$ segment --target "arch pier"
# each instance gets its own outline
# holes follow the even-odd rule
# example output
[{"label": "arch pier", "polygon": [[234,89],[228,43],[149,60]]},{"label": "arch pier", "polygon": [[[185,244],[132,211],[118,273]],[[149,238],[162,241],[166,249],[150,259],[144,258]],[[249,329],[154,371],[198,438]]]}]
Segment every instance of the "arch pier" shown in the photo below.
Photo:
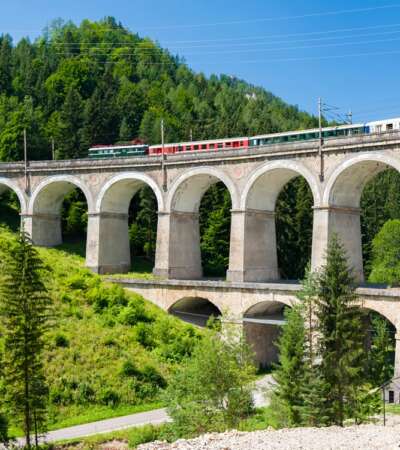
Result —
[{"label": "arch pier", "polygon": [[152,189],[156,196],[159,209],[163,207],[163,198],[159,188],[152,178],[144,174],[135,172],[130,172],[114,176],[104,184],[97,198],[95,211],[89,214],[88,221],[88,230],[86,264],[90,268],[97,273],[121,273],[128,272],[131,267],[131,260],[129,239],[128,216],[129,207],[131,200],[138,190],[147,185]]},{"label": "arch pier", "polygon": [[262,282],[279,280],[276,234],[275,209],[277,199],[284,186],[295,177],[300,176],[304,177],[310,187],[313,194],[315,204],[319,203],[320,193],[315,175],[302,163],[291,161],[273,161],[262,165],[250,175],[243,189],[240,202],[240,209],[232,209],[231,238],[229,268],[227,276],[228,281],[247,282]]},{"label": "arch pier", "polygon": [[154,271],[155,275],[173,279],[201,279],[203,275],[200,246],[199,210],[202,197],[210,187],[221,180],[230,192],[233,208],[237,207],[237,198],[236,187],[228,175],[224,171],[209,167],[204,167],[197,169],[190,169],[174,181],[167,194],[166,211],[159,211],[157,240],[156,261]]}]

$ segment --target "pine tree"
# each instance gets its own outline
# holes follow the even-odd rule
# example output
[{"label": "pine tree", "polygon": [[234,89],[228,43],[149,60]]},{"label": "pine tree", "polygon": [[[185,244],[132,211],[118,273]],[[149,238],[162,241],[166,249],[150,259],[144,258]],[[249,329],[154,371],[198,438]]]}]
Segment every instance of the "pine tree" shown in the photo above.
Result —
[{"label": "pine tree", "polygon": [[302,405],[302,387],[304,383],[305,371],[305,355],[306,337],[302,306],[298,304],[292,308],[285,311],[286,324],[283,327],[282,332],[278,340],[277,345],[279,352],[279,364],[274,374],[277,385],[272,397],[272,404],[274,409],[280,417],[277,418],[282,422],[286,420],[288,423],[281,423],[281,425],[295,426],[300,425],[302,421],[300,409]]},{"label": "pine tree", "polygon": [[128,121],[126,117],[124,117],[121,123],[119,130],[119,141],[122,142],[126,142],[131,140],[132,138],[132,132],[129,125]]},{"label": "pine tree", "polygon": [[394,334],[395,330],[390,330],[386,321],[378,316],[374,316],[371,321],[373,332],[370,352],[369,353],[369,376],[371,383],[375,386],[380,386],[382,385],[393,377],[394,361],[394,354],[395,350],[394,343]]},{"label": "pine tree", "polygon": [[86,149],[82,149],[79,130],[82,125],[82,117],[83,111],[82,104],[82,99],[78,91],[71,87],[68,92],[60,114],[59,135],[57,142],[57,159],[71,159],[86,156]]},{"label": "pine tree", "polygon": [[321,361],[320,368],[321,378],[325,384],[326,389],[327,409],[328,422],[342,426],[347,415],[352,416],[352,404],[354,404],[354,396],[362,381],[363,369],[363,347],[364,335],[362,327],[362,319],[363,313],[356,303],[354,280],[348,267],[345,252],[336,235],[334,235],[329,242],[325,264],[319,278],[319,289],[316,308],[318,342],[319,346],[318,351]]},{"label": "pine tree", "polygon": [[320,374],[320,369],[319,362],[317,358],[317,337],[315,331],[316,324],[315,315],[315,304],[318,291],[318,280],[317,275],[311,271],[310,265],[307,266],[304,280],[302,282],[302,289],[297,296],[301,302],[302,308],[301,310],[305,321],[305,338],[304,365],[304,375],[302,381],[300,394],[302,402],[299,411],[303,425],[312,426],[319,426],[326,423],[327,418],[324,414],[326,398],[325,395],[325,384]]},{"label": "pine tree", "polygon": [[2,373],[5,390],[4,402],[11,416],[21,421],[25,435],[27,448],[30,448],[33,434],[37,445],[39,433],[45,430],[46,417],[47,389],[44,375],[43,364],[44,334],[49,327],[50,309],[50,300],[42,280],[43,264],[27,235],[22,232],[14,246],[5,251],[2,263],[2,278],[0,286],[0,313],[4,326],[4,351],[2,357]]}]

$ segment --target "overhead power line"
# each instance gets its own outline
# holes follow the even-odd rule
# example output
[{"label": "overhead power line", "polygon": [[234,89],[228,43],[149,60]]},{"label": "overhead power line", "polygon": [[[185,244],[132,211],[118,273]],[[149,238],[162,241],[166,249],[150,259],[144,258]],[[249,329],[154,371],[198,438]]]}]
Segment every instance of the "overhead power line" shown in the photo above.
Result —
[{"label": "overhead power line", "polygon": [[[178,47],[175,47],[181,51],[193,49],[212,48],[216,47],[229,46],[229,48],[236,47],[246,47],[266,45],[288,44],[302,42],[315,42],[335,40],[341,40],[377,36],[382,36],[399,34],[400,30],[391,30],[393,31],[342,36],[335,36],[314,38],[290,40],[279,41],[251,42],[228,44],[223,43],[219,44],[213,44]],[[138,44],[126,44],[104,43],[90,44],[83,42],[79,43],[56,43],[53,45],[61,51],[86,50],[100,50],[105,52],[114,50],[115,49],[131,49],[134,51],[149,52],[158,52],[162,51],[162,48],[157,46],[148,47]],[[172,51],[170,47],[168,51]]]},{"label": "overhead power line", "polygon": [[[269,22],[294,20],[317,17],[341,15],[356,13],[369,12],[381,10],[386,10],[400,8],[400,3],[393,4],[389,4],[369,7],[349,9],[316,12],[289,16],[269,17],[253,19],[237,20],[215,22],[195,24],[186,24],[157,26],[145,26],[133,27],[137,30],[178,29],[187,28],[195,28],[219,26],[230,25],[234,25]],[[41,32],[42,30],[35,29],[29,30],[16,30],[10,29],[6,32],[22,33],[31,32]],[[118,30],[118,28],[105,26],[100,28],[101,31],[113,31]]]},{"label": "overhead power line", "polygon": [[[220,59],[212,61],[209,60],[201,61],[202,64],[212,65],[221,64],[229,65],[230,64],[251,64],[287,62],[311,61],[316,60],[344,59],[352,57],[375,56],[395,55],[400,54],[400,50],[395,50],[391,51],[384,51],[368,52],[352,53],[332,55],[311,56],[303,57],[273,58],[266,59],[240,60],[221,61]],[[151,61],[143,62],[141,60],[141,64],[147,65],[166,66],[179,64],[175,61],[155,62]],[[95,61],[99,64],[117,64],[121,62],[121,60],[112,61],[108,60],[109,61]],[[90,56],[89,54],[84,56]]]},{"label": "overhead power line", "polygon": [[[293,50],[303,50],[321,48],[335,47],[357,45],[362,45],[392,42],[399,41],[400,37],[395,38],[385,39],[381,39],[366,41],[350,42],[328,43],[324,44],[286,47],[261,48],[255,49],[228,50],[224,49],[211,51],[191,53],[187,53],[183,56],[194,56],[226,54],[251,53],[270,52]],[[133,56],[137,55],[139,49],[129,52],[119,53],[118,56]],[[96,52],[96,54],[101,55],[109,55],[110,52],[100,48]],[[91,55],[90,51],[95,49],[88,49],[88,52],[81,52],[82,55]],[[58,52],[59,55],[65,55],[69,53],[64,52]]]},{"label": "overhead power line", "polygon": [[240,20],[224,21],[209,23],[193,24],[171,25],[152,27],[136,27],[136,29],[147,29],[151,30],[156,29],[174,29],[191,28],[208,27],[229,25],[233,25],[268,22],[293,20],[316,17],[330,16],[373,11],[400,8],[400,4],[386,4],[388,5],[383,5],[372,7],[339,10],[320,12],[311,13],[291,16],[271,17],[255,19]]},{"label": "overhead power line", "polygon": [[[331,30],[318,31],[303,33],[280,34],[237,38],[228,38],[208,40],[176,41],[163,41],[163,46],[168,46],[172,44],[189,43],[202,43],[235,42],[239,41],[239,43],[233,45],[252,45],[252,43],[240,43],[240,41],[255,40],[270,40],[272,39],[292,37],[296,38],[296,42],[303,41],[311,41],[335,39],[344,39],[350,37],[356,37],[391,34],[400,32],[398,30],[390,31],[384,31],[377,33],[359,34],[351,36],[340,36],[339,33],[346,33],[356,31],[361,31],[385,28],[390,28],[399,27],[400,23],[395,24],[372,26],[368,27],[348,28],[343,28]],[[52,42],[52,45],[59,47],[64,47],[97,46],[105,47],[124,46],[144,48],[145,41],[135,43],[129,42],[90,42],[80,41],[78,42]],[[329,37],[325,37],[298,39],[299,36],[306,36],[325,35],[328,34],[335,34],[335,36]],[[201,48],[204,46],[186,46],[183,48]],[[158,49],[160,48],[157,44],[148,50]],[[275,41],[275,43],[280,43],[291,42],[293,41]]]}]

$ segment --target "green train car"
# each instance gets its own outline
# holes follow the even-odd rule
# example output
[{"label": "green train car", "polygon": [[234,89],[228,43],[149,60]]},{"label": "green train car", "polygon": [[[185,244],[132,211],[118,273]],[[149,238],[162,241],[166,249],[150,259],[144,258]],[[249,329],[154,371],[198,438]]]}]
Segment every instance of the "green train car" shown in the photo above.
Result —
[{"label": "green train car", "polygon": [[[249,147],[259,146],[263,146],[271,144],[278,144],[292,142],[304,141],[318,139],[319,137],[319,129],[309,129],[311,130],[294,131],[290,132],[276,133],[266,135],[256,136],[249,138]],[[326,127],[322,129],[322,139],[347,136],[368,133],[370,128],[362,124],[346,125],[343,125],[331,127]]]},{"label": "green train car", "polygon": [[90,147],[88,154],[89,158],[94,159],[105,159],[121,157],[129,157],[144,156],[148,155],[149,146],[145,144],[139,144],[135,145],[129,144],[123,144],[119,145],[113,145],[105,146],[101,145]]}]

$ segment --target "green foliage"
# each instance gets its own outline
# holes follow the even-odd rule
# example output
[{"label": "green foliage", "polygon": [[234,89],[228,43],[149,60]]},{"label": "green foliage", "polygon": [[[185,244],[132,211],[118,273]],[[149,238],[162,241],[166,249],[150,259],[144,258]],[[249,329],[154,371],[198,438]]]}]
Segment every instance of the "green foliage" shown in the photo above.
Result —
[{"label": "green foliage", "polygon": [[276,219],[277,241],[278,263],[281,277],[285,279],[303,279],[307,265],[311,258],[312,228],[312,214],[313,198],[311,190],[305,179],[301,177],[297,177],[285,185],[278,197],[276,205]]},{"label": "green foliage", "polygon": [[2,260],[1,268],[2,276],[0,287],[0,314],[3,322],[4,348],[1,357],[3,389],[2,400],[9,414],[16,419],[23,425],[27,446],[30,447],[33,433],[37,443],[38,433],[45,430],[48,389],[44,374],[43,357],[45,344],[44,335],[49,328],[50,310],[50,300],[43,279],[44,265],[38,254],[25,234],[21,232],[18,240],[9,247],[3,247],[1,252]]},{"label": "green foliage", "polygon": [[376,387],[381,386],[393,377],[394,369],[395,337],[395,328],[389,325],[387,321],[377,315],[373,315],[371,320],[372,330],[371,346],[368,355],[368,374],[371,384]]},{"label": "green foliage", "polygon": [[306,335],[302,307],[294,306],[293,308],[285,310],[285,315],[286,323],[283,327],[282,332],[278,340],[277,345],[279,352],[279,365],[274,373],[274,378],[278,383],[277,387],[274,391],[272,398],[273,409],[279,418],[280,425],[293,426],[301,424],[300,408],[303,402],[302,395],[302,391],[307,367],[305,362],[306,340]]},{"label": "green foliage", "polygon": [[222,430],[232,427],[237,426],[240,420],[248,416],[252,410],[252,400],[251,391],[255,373],[255,368],[252,361],[253,355],[243,338],[230,331],[223,337],[216,331],[212,331],[195,347],[192,357],[184,362],[183,366],[175,373],[166,390],[165,398],[169,413],[173,420],[171,426],[172,432],[175,436],[192,435],[214,430]]},{"label": "green foliage", "polygon": [[[190,356],[195,345],[202,336],[202,332],[165,313],[136,294],[127,292],[117,285],[103,283],[99,277],[83,267],[83,258],[55,249],[38,248],[38,252],[46,265],[53,269],[46,274],[46,284],[54,304],[55,324],[45,337],[46,347],[42,359],[49,387],[49,427],[53,428],[54,423],[77,424],[78,417],[86,417],[90,411],[101,410],[101,419],[120,410],[122,414],[128,414],[140,405],[157,402],[172,372],[177,369],[183,358]],[[11,251],[15,244],[15,235],[2,229],[0,235],[2,246]],[[0,349],[4,348],[4,336],[3,321],[0,321]],[[91,416],[83,420],[91,420]]]},{"label": "green foliage", "polygon": [[217,183],[208,190],[202,199],[200,207],[200,219],[201,247],[202,259],[204,263],[204,274],[214,276],[224,276],[228,266],[231,216],[230,212],[231,208],[231,200],[229,192],[225,186],[221,183]]},{"label": "green foliage", "polygon": [[[400,219],[400,173],[394,169],[387,169],[377,175],[365,185],[361,198],[361,223],[364,265],[367,278],[372,268],[371,263],[373,259],[373,240],[378,233],[387,221],[394,219]],[[384,273],[380,276],[384,279]]]},{"label": "green foliage", "polygon": [[398,285],[400,282],[400,220],[398,219],[387,221],[372,241],[372,262],[371,267],[372,269],[369,277],[369,281],[375,283],[387,283],[391,285]]},{"label": "green foliage", "polygon": [[363,313],[356,303],[354,280],[348,268],[346,256],[342,246],[334,234],[329,243],[326,258],[326,263],[320,275],[319,282],[319,289],[315,311],[317,319],[316,331],[319,337],[318,342],[318,353],[321,359],[320,369],[321,377],[325,385],[326,413],[329,423],[343,426],[346,416],[353,417],[353,413],[356,393],[363,380],[364,332],[362,326]]}]

